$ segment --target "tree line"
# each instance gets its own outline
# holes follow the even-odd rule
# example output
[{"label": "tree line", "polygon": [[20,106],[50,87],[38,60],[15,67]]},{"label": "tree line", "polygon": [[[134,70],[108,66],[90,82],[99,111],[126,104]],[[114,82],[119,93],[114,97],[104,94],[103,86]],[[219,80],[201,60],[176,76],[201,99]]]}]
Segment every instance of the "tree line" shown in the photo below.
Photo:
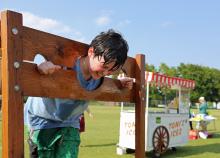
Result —
[{"label": "tree line", "polygon": [[[159,67],[160,68],[157,68],[153,65],[146,65],[146,70],[149,71],[153,72],[157,72],[173,77],[177,77],[194,80],[196,85],[194,90],[191,91],[190,99],[193,103],[197,102],[200,96],[204,96],[205,97],[207,101],[215,102],[219,102],[220,100],[220,70],[213,68],[202,66],[201,65],[187,64],[181,63],[179,66],[175,67],[170,67],[164,63],[161,63]],[[165,92],[166,94],[167,99],[172,96],[175,95],[170,91],[169,93],[169,89],[165,88],[151,87],[150,98],[151,99],[161,99],[161,96],[162,98]]]}]

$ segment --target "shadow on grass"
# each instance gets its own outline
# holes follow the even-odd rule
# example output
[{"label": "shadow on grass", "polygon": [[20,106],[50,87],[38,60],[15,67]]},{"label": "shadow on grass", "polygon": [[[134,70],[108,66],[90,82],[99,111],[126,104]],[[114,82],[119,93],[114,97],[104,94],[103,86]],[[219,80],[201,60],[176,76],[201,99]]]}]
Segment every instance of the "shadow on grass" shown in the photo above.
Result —
[{"label": "shadow on grass", "polygon": [[[167,150],[166,153],[162,154],[161,158],[169,158],[184,157],[188,157],[192,155],[198,155],[198,156],[204,153],[211,153],[220,154],[220,147],[219,149],[220,143],[206,144],[204,143],[202,146],[201,144],[194,146],[186,146],[176,147],[177,150],[175,151],[170,150],[172,149]],[[213,139],[219,139],[220,137],[219,131],[214,131],[218,133],[213,133],[213,138],[210,138],[210,140]],[[152,152],[147,152],[146,155],[148,157],[153,157],[153,152],[151,151]]]},{"label": "shadow on grass", "polygon": [[216,131],[219,133],[213,133],[213,138],[220,138],[220,133],[219,135],[220,131]]},{"label": "shadow on grass", "polygon": [[85,145],[80,146],[83,147],[90,147],[88,148],[92,147],[90,148],[95,147],[104,147],[111,146],[115,146],[116,149],[116,144],[114,143],[110,143],[108,144],[99,144]]},{"label": "shadow on grass", "polygon": [[[175,148],[178,150],[174,151],[173,151],[170,149],[167,150],[166,153],[162,154],[161,157],[162,158],[171,158],[184,157],[188,157],[194,155],[192,156],[198,155],[198,157],[204,153],[211,153],[220,154],[220,143],[215,143],[211,144],[207,144],[194,146],[183,146]],[[155,155],[154,154],[153,151],[146,152],[146,157],[151,158]],[[217,134],[217,133],[212,136],[214,137],[210,139],[220,138],[220,134]],[[132,154],[133,154],[133,152],[129,153]]]},{"label": "shadow on grass", "polygon": [[201,155],[201,154],[209,152],[209,153],[213,153],[220,154],[220,150],[219,149],[220,143],[216,143],[214,144],[203,145],[193,146],[189,146],[177,148],[177,151],[176,152],[169,150],[161,157],[167,158],[182,157],[187,157],[191,155]]}]

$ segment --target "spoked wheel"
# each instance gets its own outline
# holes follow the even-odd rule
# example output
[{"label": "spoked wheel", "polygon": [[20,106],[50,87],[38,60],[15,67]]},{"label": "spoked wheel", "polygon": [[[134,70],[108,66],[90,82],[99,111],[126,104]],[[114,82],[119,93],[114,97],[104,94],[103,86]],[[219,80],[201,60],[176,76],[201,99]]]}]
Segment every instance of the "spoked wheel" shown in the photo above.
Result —
[{"label": "spoked wheel", "polygon": [[162,126],[158,126],[155,130],[153,134],[152,142],[154,150],[155,153],[159,154],[159,155],[164,153],[168,149],[169,143],[169,133],[166,127]]}]

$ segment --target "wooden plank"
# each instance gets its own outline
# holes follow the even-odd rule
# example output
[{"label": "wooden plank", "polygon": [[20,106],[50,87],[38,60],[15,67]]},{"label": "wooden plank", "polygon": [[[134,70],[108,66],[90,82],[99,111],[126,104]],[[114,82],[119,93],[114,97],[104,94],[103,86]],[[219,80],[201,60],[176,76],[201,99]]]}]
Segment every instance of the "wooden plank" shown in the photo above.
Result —
[{"label": "wooden plank", "polygon": [[1,84],[2,80],[1,74],[2,70],[1,72],[2,66],[1,68],[2,61],[1,56],[2,58],[2,53],[1,40],[1,19],[0,22],[0,94],[2,94],[2,82]]},{"label": "wooden plank", "polygon": [[124,68],[126,72],[128,77],[136,78],[135,77],[135,68],[136,62],[134,58],[128,57],[123,67],[123,70]]},{"label": "wooden plank", "polygon": [[1,31],[1,19],[0,22],[0,94],[2,94],[2,61],[1,56],[2,58],[2,44]]},{"label": "wooden plank", "polygon": [[[0,50],[1,48],[1,32],[0,34]],[[0,26],[0,33],[1,31],[1,25]],[[1,55],[1,49],[0,51],[0,57]],[[1,20],[0,19],[0,24],[1,24]]]},{"label": "wooden plank", "polygon": [[72,66],[74,62],[75,59],[80,56],[86,55],[89,47],[87,44],[82,43],[72,40],[58,36],[41,31],[26,27],[23,27],[23,55],[23,59],[26,60],[33,61],[35,55],[39,53],[45,56],[49,60],[56,64],[64,64],[67,66]]},{"label": "wooden plank", "polygon": [[145,56],[140,54],[138,55],[136,55],[136,60],[137,64],[136,69],[136,92],[135,97],[136,95],[135,114],[135,147],[136,151],[135,154],[135,158],[145,158],[145,114],[146,98],[145,79]]},{"label": "wooden plank", "polygon": [[[14,87],[20,84],[19,76],[20,70],[14,68],[14,61],[22,61],[22,40],[20,40],[22,35],[22,16],[21,14],[9,11],[5,11],[1,13],[1,27],[2,49],[3,47],[2,56],[2,100],[3,104],[2,111],[2,132],[3,136],[2,151],[2,158],[20,158],[24,157],[24,141],[23,108],[23,98],[20,90],[15,91]],[[15,35],[11,30],[14,28]],[[15,28],[18,30],[17,35]]]},{"label": "wooden plank", "polygon": [[23,95],[30,96],[39,96],[48,97],[63,98],[67,98],[89,100],[112,101],[119,101],[134,102],[134,98],[133,94],[134,90],[121,89],[121,85],[119,80],[112,79],[108,78],[105,78],[102,86],[93,92],[89,92],[83,89],[79,84],[76,78],[76,75],[74,71],[69,71],[61,70],[51,75],[40,75],[36,69],[36,65],[28,63],[23,63],[21,67],[22,72],[21,73],[21,84]]},{"label": "wooden plank", "polygon": [[[2,58],[0,58],[0,96],[2,93]],[[2,101],[1,99],[0,102]],[[1,102],[0,104],[2,104]],[[1,50],[0,49],[0,51],[1,51]]]},{"label": "wooden plank", "polygon": [[[65,38],[41,31],[34,29],[26,27],[23,27],[23,34],[22,38],[23,42],[23,60],[32,61],[33,61],[35,55],[39,53],[43,55],[49,60],[56,64],[62,64],[68,66],[73,66],[75,60],[80,56],[88,55],[87,54],[87,50],[88,52],[89,45],[79,42]],[[128,57],[127,61],[124,67],[124,68],[127,72],[129,76],[134,77],[134,70],[135,60],[132,58]]]}]

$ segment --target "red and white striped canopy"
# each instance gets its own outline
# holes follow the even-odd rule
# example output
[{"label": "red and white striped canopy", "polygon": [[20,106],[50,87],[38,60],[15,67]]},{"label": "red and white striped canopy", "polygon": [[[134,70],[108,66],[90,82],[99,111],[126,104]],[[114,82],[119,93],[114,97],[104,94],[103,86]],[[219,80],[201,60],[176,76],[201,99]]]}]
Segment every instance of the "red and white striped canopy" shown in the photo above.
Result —
[{"label": "red and white striped canopy", "polygon": [[178,86],[184,88],[194,89],[195,85],[195,81],[193,80],[186,79],[175,77],[171,77],[157,73],[152,72],[148,72],[146,71],[145,73],[146,81],[151,83],[153,85],[162,87],[160,86],[167,86],[169,87],[174,86]]}]

